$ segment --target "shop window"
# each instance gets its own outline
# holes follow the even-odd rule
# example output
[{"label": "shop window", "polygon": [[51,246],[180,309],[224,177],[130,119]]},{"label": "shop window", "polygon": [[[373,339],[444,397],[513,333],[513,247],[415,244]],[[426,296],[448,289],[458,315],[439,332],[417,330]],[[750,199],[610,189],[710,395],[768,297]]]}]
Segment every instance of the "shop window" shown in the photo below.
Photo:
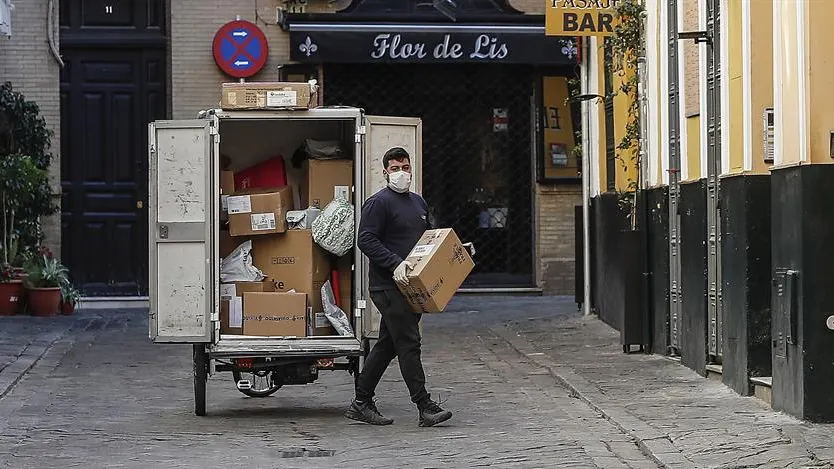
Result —
[{"label": "shop window", "polygon": [[568,98],[571,94],[570,87],[578,86],[578,81],[573,76],[555,75],[542,75],[539,90],[540,102],[537,114],[540,124],[538,128],[538,139],[541,143],[537,153],[538,183],[576,182],[581,176],[581,138],[580,107],[575,103],[568,102]]}]

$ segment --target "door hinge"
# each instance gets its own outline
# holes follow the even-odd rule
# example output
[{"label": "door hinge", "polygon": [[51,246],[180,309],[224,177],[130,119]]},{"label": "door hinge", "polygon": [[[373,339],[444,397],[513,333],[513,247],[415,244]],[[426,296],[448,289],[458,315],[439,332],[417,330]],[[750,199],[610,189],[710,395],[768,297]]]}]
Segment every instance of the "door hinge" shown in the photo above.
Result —
[{"label": "door hinge", "polygon": [[215,136],[219,135],[218,134],[218,130],[217,126],[213,123],[211,123],[209,127],[210,133],[210,135]]}]

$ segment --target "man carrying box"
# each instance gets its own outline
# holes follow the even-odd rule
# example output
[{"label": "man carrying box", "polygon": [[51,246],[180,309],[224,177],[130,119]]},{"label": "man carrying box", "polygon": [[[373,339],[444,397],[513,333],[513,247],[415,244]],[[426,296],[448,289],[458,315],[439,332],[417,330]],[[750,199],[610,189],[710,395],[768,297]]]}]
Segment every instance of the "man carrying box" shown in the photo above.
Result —
[{"label": "man carrying box", "polygon": [[396,147],[387,151],[383,158],[384,173],[388,186],[375,194],[366,201],[362,209],[358,240],[359,249],[370,259],[370,297],[382,316],[378,341],[370,352],[357,382],[356,397],[346,413],[346,417],[374,425],[389,425],[394,421],[381,415],[374,402],[375,389],[391,361],[396,357],[413,402],[418,406],[420,427],[429,427],[451,419],[452,413],[441,408],[432,399],[425,386],[425,376],[421,360],[420,314],[415,314],[395,283],[408,284],[408,273],[414,265],[404,260],[426,230],[430,228],[427,204],[421,196],[410,192],[411,178],[410,155],[402,148]]}]

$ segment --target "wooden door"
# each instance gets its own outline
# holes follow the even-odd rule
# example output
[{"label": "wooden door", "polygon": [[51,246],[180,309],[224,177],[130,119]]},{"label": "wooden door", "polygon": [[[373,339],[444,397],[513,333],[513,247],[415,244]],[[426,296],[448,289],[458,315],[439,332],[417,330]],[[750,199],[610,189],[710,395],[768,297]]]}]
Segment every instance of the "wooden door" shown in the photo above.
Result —
[{"label": "wooden door", "polygon": [[61,76],[62,258],[71,270],[72,279],[88,296],[145,296],[148,291],[148,226],[147,203],[148,198],[147,123],[166,117],[166,52],[161,17],[162,1],[148,0],[132,2],[77,0],[62,3],[62,54],[65,64]]}]

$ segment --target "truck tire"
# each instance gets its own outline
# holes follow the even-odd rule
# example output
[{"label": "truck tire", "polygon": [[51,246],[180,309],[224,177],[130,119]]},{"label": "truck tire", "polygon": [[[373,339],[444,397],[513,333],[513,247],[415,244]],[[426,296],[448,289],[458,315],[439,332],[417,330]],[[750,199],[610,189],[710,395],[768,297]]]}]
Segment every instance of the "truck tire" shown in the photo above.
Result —
[{"label": "truck tire", "polygon": [[208,375],[208,358],[204,344],[193,344],[193,370],[194,380],[195,416],[206,416],[206,391]]}]

